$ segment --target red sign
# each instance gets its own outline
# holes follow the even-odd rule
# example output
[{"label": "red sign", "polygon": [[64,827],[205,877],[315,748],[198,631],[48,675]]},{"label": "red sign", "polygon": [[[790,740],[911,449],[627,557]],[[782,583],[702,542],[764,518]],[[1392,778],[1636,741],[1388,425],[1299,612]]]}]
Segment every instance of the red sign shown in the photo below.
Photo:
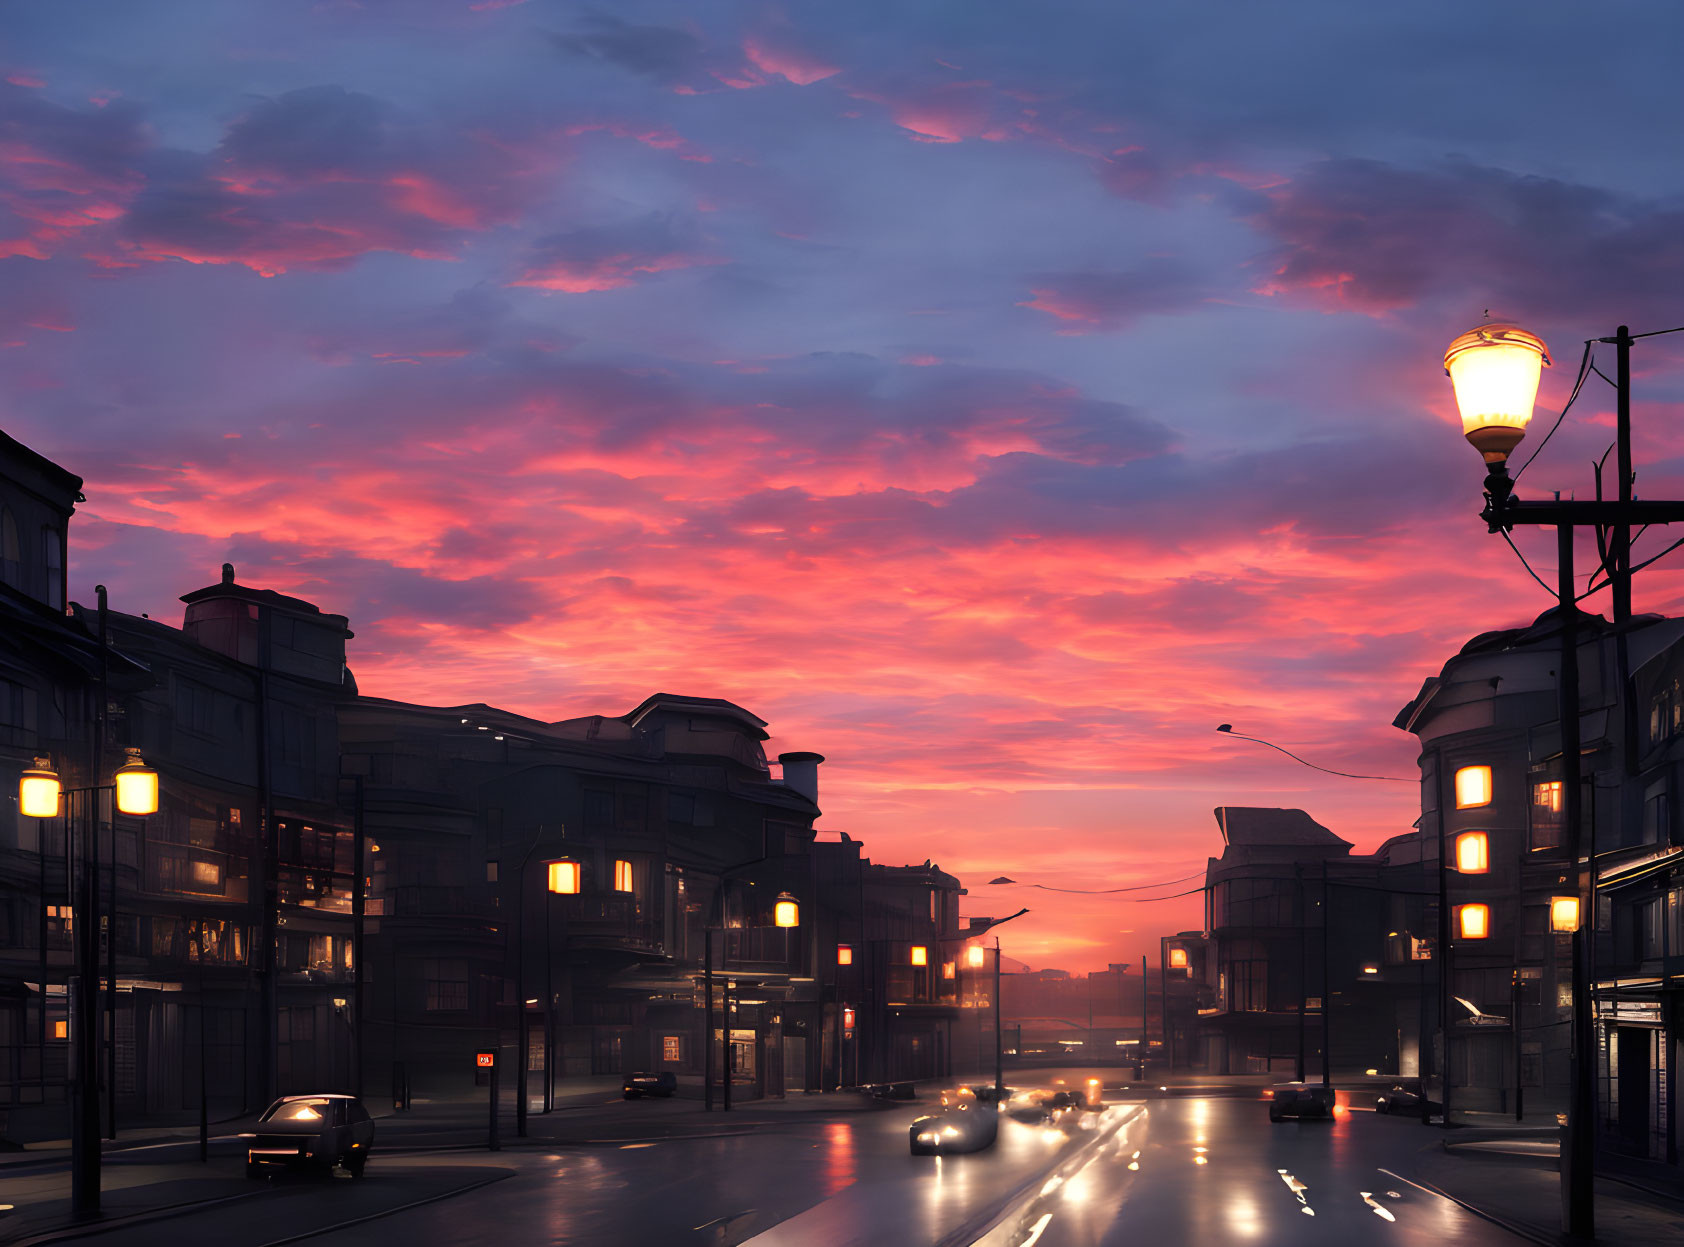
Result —
[{"label": "red sign", "polygon": [[475,1055],[476,1067],[486,1069],[494,1068],[497,1054],[493,1051],[478,1051]]},{"label": "red sign", "polygon": [[845,1007],[843,1011],[843,1021],[845,1030],[850,1030],[854,1029],[855,1023],[855,1010],[851,1007]]}]

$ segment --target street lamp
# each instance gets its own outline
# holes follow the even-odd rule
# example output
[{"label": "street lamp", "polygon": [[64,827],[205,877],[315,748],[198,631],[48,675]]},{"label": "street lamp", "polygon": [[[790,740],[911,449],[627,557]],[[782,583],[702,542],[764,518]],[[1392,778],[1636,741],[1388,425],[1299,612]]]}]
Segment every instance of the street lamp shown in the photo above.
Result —
[{"label": "street lamp", "polygon": [[59,816],[62,799],[64,817],[71,818],[75,798],[81,797],[85,837],[80,895],[72,920],[76,936],[76,966],[71,1033],[76,1072],[73,1082],[72,1155],[72,1201],[76,1213],[96,1213],[100,1206],[100,1130],[97,1019],[99,933],[97,831],[99,793],[112,790],[115,809],[128,816],[145,817],[158,809],[158,775],[142,761],[139,749],[129,748],[125,763],[117,769],[112,784],[63,789],[49,758],[40,757],[20,777],[18,800],[22,814],[41,820]]},{"label": "street lamp", "polygon": [[1580,923],[1579,896],[1560,896],[1551,898],[1550,913],[1550,924],[1552,933],[1561,934],[1571,934],[1578,931]]},{"label": "street lamp", "polygon": [[[723,934],[725,927],[704,923],[704,1111],[712,1111],[714,1099],[713,1054],[713,938],[716,930]],[[724,1056],[722,1109],[730,1112],[732,1085],[730,1064],[731,994],[735,982],[727,973],[722,1001],[724,1040]],[[787,891],[781,891],[772,906],[772,926],[786,930],[799,926],[800,908],[798,899]],[[713,909],[722,924],[725,920],[724,902],[726,888],[733,875],[771,859],[771,853],[724,868],[720,873],[719,885],[714,897]],[[850,946],[838,945],[838,964],[852,964],[852,950]],[[847,949],[847,959],[842,958],[842,949]]]},{"label": "street lamp", "polygon": [[[553,896],[578,896],[582,890],[582,864],[569,858],[546,863],[547,887],[544,909],[545,975],[544,1028],[544,1113],[550,1113],[554,1107],[555,1069],[556,995],[553,972],[554,942],[552,932]],[[632,887],[631,865],[629,861],[620,860],[615,862],[615,891],[630,891]],[[567,940],[565,920],[563,934],[564,960]]]},{"label": "street lamp", "polygon": [[[1613,336],[1589,340],[1580,384],[1591,365],[1590,351],[1595,344],[1612,344],[1616,350],[1616,399],[1617,501],[1522,501],[1515,498],[1506,463],[1532,415],[1541,368],[1550,361],[1543,340],[1514,324],[1485,324],[1457,337],[1445,352],[1444,367],[1453,384],[1465,435],[1487,462],[1483,519],[1492,533],[1506,533],[1518,524],[1554,527],[1557,532],[1559,609],[1561,630],[1558,685],[1565,857],[1571,869],[1580,913],[1590,902],[1593,875],[1581,857],[1581,747],[1574,530],[1582,525],[1607,530],[1611,537],[1605,562],[1616,627],[1630,620],[1631,526],[1684,521],[1684,502],[1634,500],[1630,424],[1630,349],[1636,340],[1677,330],[1634,335],[1622,324]],[[1594,1031],[1590,1005],[1588,936],[1581,922],[1572,933],[1572,1015],[1569,1069],[1570,1093],[1561,1161],[1564,1231],[1587,1240],[1594,1236]]]}]

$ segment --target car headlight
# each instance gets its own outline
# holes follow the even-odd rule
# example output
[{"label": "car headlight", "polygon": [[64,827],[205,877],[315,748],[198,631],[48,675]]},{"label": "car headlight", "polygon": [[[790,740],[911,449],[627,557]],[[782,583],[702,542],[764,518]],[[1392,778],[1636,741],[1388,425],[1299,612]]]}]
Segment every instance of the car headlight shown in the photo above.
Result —
[{"label": "car headlight", "polygon": [[932,1131],[928,1131],[921,1133],[918,1137],[918,1141],[924,1143],[933,1143],[938,1141],[938,1135]]}]

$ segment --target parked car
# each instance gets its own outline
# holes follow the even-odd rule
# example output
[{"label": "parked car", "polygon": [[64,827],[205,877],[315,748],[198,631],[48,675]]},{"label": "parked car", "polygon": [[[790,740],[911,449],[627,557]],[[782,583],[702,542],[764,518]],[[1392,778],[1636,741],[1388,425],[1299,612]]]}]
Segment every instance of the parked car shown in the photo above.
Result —
[{"label": "parked car", "polygon": [[1279,1122],[1287,1118],[1320,1118],[1331,1119],[1334,1115],[1335,1095],[1334,1088],[1317,1084],[1292,1083],[1279,1085],[1272,1089],[1269,1111],[1269,1121]]},{"label": "parked car", "polygon": [[961,1105],[915,1119],[910,1128],[910,1150],[913,1155],[973,1152],[987,1148],[996,1141],[998,1129],[998,1114],[987,1107]]},{"label": "parked car", "polygon": [[[1420,1078],[1405,1078],[1397,1081],[1377,1097],[1376,1110],[1382,1113],[1409,1113],[1418,1114],[1421,1110],[1424,1092]],[[1442,1113],[1442,1105],[1428,1098],[1427,1109],[1429,1113]]]},{"label": "parked car", "polygon": [[261,1117],[247,1147],[247,1177],[260,1179],[281,1168],[315,1168],[330,1170],[341,1163],[354,1179],[362,1177],[370,1154],[375,1131],[372,1117],[356,1097],[342,1094],[288,1095],[276,1101]]},{"label": "parked car", "polygon": [[626,1075],[623,1082],[623,1098],[628,1099],[641,1098],[642,1096],[651,1095],[669,1098],[675,1094],[677,1084],[675,1075],[670,1071],[660,1071],[655,1073],[637,1072]]}]

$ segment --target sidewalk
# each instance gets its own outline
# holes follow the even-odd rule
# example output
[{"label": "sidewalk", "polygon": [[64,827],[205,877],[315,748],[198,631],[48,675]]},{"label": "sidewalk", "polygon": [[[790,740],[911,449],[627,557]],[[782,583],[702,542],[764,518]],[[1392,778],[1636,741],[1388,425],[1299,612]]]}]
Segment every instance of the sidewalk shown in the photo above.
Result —
[{"label": "sidewalk", "polygon": [[[1536,1129],[1521,1126],[1506,1132],[1506,1141],[1517,1146],[1503,1147],[1505,1131],[1452,1129],[1437,1147],[1420,1152],[1413,1177],[1543,1247],[1563,1247],[1571,1242],[1560,1231],[1559,1133],[1548,1139]],[[1652,1167],[1615,1157],[1599,1156],[1595,1188],[1596,1242],[1607,1247],[1671,1247],[1684,1241],[1684,1183],[1664,1166]]]},{"label": "sidewalk", "polygon": [[[196,1147],[198,1124],[121,1130],[116,1141],[101,1141],[101,1213],[90,1222],[78,1222],[70,1209],[69,1140],[49,1140],[0,1156],[0,1244],[48,1243],[81,1225],[118,1226],[175,1215],[186,1208],[250,1199],[266,1190],[245,1180],[243,1134],[253,1131],[256,1114],[210,1124],[210,1160],[200,1163]],[[513,1093],[500,1096],[499,1135],[505,1153],[563,1145],[623,1146],[627,1142],[710,1137],[770,1129],[793,1118],[914,1107],[907,1102],[879,1101],[854,1092],[791,1095],[783,1099],[738,1101],[727,1114],[719,1102],[710,1113],[697,1098],[623,1100],[619,1076],[570,1080],[557,1086],[552,1113],[544,1113],[538,1096],[531,1098],[525,1139],[517,1136]],[[449,1165],[454,1153],[470,1168],[488,1157],[489,1105],[485,1092],[477,1096],[413,1099],[409,1110],[393,1112],[390,1097],[364,1101],[377,1118],[373,1165],[431,1158]]]}]

